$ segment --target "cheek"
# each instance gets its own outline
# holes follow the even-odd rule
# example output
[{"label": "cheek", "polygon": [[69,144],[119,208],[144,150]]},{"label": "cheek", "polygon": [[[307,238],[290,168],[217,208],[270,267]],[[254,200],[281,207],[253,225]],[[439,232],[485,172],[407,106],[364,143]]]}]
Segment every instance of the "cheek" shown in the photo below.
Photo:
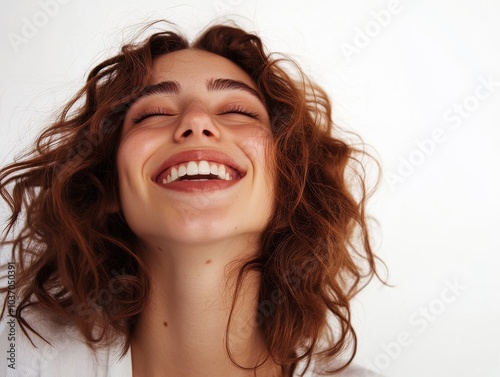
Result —
[{"label": "cheek", "polygon": [[139,159],[133,159],[132,156],[136,156],[139,151],[136,145],[128,140],[124,140],[120,145],[118,149],[117,156],[117,164],[118,176],[120,191],[121,193],[123,187],[129,183],[130,175],[131,171],[138,169],[136,165]]},{"label": "cheek", "polygon": [[146,175],[145,165],[156,149],[157,142],[154,137],[149,137],[143,132],[124,136],[120,143],[117,153],[117,166],[119,190],[122,207],[127,204],[127,198],[136,196],[141,194],[141,189],[143,185],[140,183],[145,179],[149,179]]},{"label": "cheek", "polygon": [[139,130],[130,132],[122,137],[117,154],[117,165],[119,174],[128,171],[135,171],[135,175],[140,172],[136,169],[142,169],[144,165],[162,142],[161,137],[158,133],[150,130]]},{"label": "cheek", "polygon": [[117,153],[118,191],[120,207],[124,217],[128,225],[136,235],[141,233],[141,224],[147,220],[144,217],[143,208],[148,206],[146,199],[148,197],[143,183],[145,178],[144,171],[144,162],[148,154],[148,148],[141,144],[139,140],[129,138],[122,140]]},{"label": "cheek", "polygon": [[274,154],[272,135],[270,131],[266,130],[260,130],[257,132],[249,133],[246,137],[241,139],[240,147],[250,159],[252,161],[255,181],[261,189],[258,190],[259,202],[269,208],[274,208],[274,190],[276,175],[275,152]]},{"label": "cheek", "polygon": [[119,190],[119,199],[121,208],[124,213],[126,219],[129,220],[130,205],[133,204],[133,197],[131,198],[129,197],[134,195],[134,188],[133,175],[132,173],[135,169],[134,165],[134,161],[130,158],[131,154],[126,145],[123,145],[118,149],[117,158],[118,186]]},{"label": "cheek", "polygon": [[272,144],[272,135],[270,130],[264,129],[253,129],[242,133],[238,135],[239,143],[238,143],[240,147],[247,155],[252,161],[257,162],[261,165],[265,166],[267,161],[271,156],[269,155],[270,147]]}]

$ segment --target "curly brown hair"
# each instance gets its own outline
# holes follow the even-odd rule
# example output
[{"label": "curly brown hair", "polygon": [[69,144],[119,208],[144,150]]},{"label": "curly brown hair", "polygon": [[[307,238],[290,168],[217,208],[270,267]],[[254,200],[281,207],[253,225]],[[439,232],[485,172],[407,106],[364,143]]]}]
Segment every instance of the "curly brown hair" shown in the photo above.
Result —
[{"label": "curly brown hair", "polygon": [[[275,181],[275,210],[260,239],[260,252],[240,269],[238,280],[240,288],[245,272],[258,271],[261,275],[260,296],[256,321],[272,359],[282,366],[285,375],[292,375],[300,361],[331,360],[343,355],[345,361],[336,367],[339,371],[351,362],[356,352],[357,342],[351,319],[350,300],[377,272],[377,259],[372,249],[366,205],[370,191],[366,186],[365,164],[360,161],[367,155],[363,148],[341,139],[340,132],[332,121],[331,104],[325,92],[310,81],[291,60],[267,53],[259,37],[234,26],[218,25],[206,29],[191,45],[180,33],[169,31],[156,32],[144,40],[123,46],[119,54],[106,60],[92,69],[84,86],[64,108],[54,123],[39,136],[33,150],[0,170],[0,194],[10,207],[11,214],[4,231],[3,245],[9,245],[17,268],[18,304],[14,312],[24,332],[31,331],[38,334],[23,314],[27,308],[35,307],[52,312],[60,319],[77,324],[88,345],[95,349],[124,339],[123,352],[128,348],[135,324],[147,300],[150,288],[147,270],[138,246],[138,241],[120,211],[110,210],[118,203],[116,155],[123,120],[131,102],[147,85],[155,58],[182,49],[200,49],[225,57],[243,69],[254,81],[265,102],[269,115],[273,138]],[[298,74],[293,77],[283,66],[291,63]],[[5,299],[2,314],[8,307]]]}]

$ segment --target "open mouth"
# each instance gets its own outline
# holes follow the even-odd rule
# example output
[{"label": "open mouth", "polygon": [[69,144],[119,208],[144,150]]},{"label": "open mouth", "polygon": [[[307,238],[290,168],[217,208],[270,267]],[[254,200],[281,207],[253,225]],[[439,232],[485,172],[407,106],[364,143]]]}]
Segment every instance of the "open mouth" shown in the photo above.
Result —
[{"label": "open mouth", "polygon": [[224,164],[212,161],[203,160],[199,161],[193,161],[185,162],[172,166],[168,168],[158,175],[156,182],[162,184],[167,184],[182,181],[200,181],[215,180],[230,181],[242,178],[244,174],[232,167]]}]

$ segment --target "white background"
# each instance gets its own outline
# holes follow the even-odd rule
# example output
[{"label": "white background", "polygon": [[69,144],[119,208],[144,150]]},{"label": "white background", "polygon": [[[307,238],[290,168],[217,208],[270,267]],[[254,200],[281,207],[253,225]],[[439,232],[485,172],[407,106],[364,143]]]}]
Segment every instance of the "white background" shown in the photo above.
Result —
[{"label": "white background", "polygon": [[228,15],[246,28],[260,33],[269,50],[287,53],[301,64],[305,71],[328,91],[334,103],[334,120],[340,125],[357,132],[377,150],[385,172],[383,183],[372,204],[372,214],[381,222],[381,235],[378,249],[389,269],[390,289],[374,283],[355,301],[355,319],[360,341],[356,362],[380,370],[386,377],[500,376],[500,338],[499,209],[500,75],[500,0],[316,1],[211,0],[207,1],[135,1],[69,0],[50,11],[43,10],[42,4],[53,0],[9,2],[2,0],[0,15],[0,43],[1,61],[0,82],[0,164],[4,165],[29,144],[51,116],[82,84],[90,68],[113,53],[147,20],[165,18],[175,23],[191,38],[216,17],[223,19]]}]

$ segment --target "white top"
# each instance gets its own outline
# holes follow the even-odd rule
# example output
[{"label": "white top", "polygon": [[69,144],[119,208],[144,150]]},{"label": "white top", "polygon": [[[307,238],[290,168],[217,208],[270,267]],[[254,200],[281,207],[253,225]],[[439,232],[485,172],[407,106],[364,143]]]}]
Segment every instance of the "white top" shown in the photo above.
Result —
[{"label": "white top", "polygon": [[[21,330],[17,321],[14,323],[11,317],[6,317],[0,323],[0,376],[15,377],[132,377],[132,363],[130,349],[123,358],[120,358],[120,351],[119,347],[103,349],[95,353],[82,341],[82,337],[74,326],[62,326],[41,318],[34,319],[30,318],[30,324],[51,342],[51,346],[35,335],[29,335],[35,344],[34,346]],[[352,366],[337,376],[346,377],[378,377],[376,373],[356,366]],[[318,376],[312,372],[308,372],[304,377],[313,377]],[[15,344],[13,353],[11,344]]]}]

